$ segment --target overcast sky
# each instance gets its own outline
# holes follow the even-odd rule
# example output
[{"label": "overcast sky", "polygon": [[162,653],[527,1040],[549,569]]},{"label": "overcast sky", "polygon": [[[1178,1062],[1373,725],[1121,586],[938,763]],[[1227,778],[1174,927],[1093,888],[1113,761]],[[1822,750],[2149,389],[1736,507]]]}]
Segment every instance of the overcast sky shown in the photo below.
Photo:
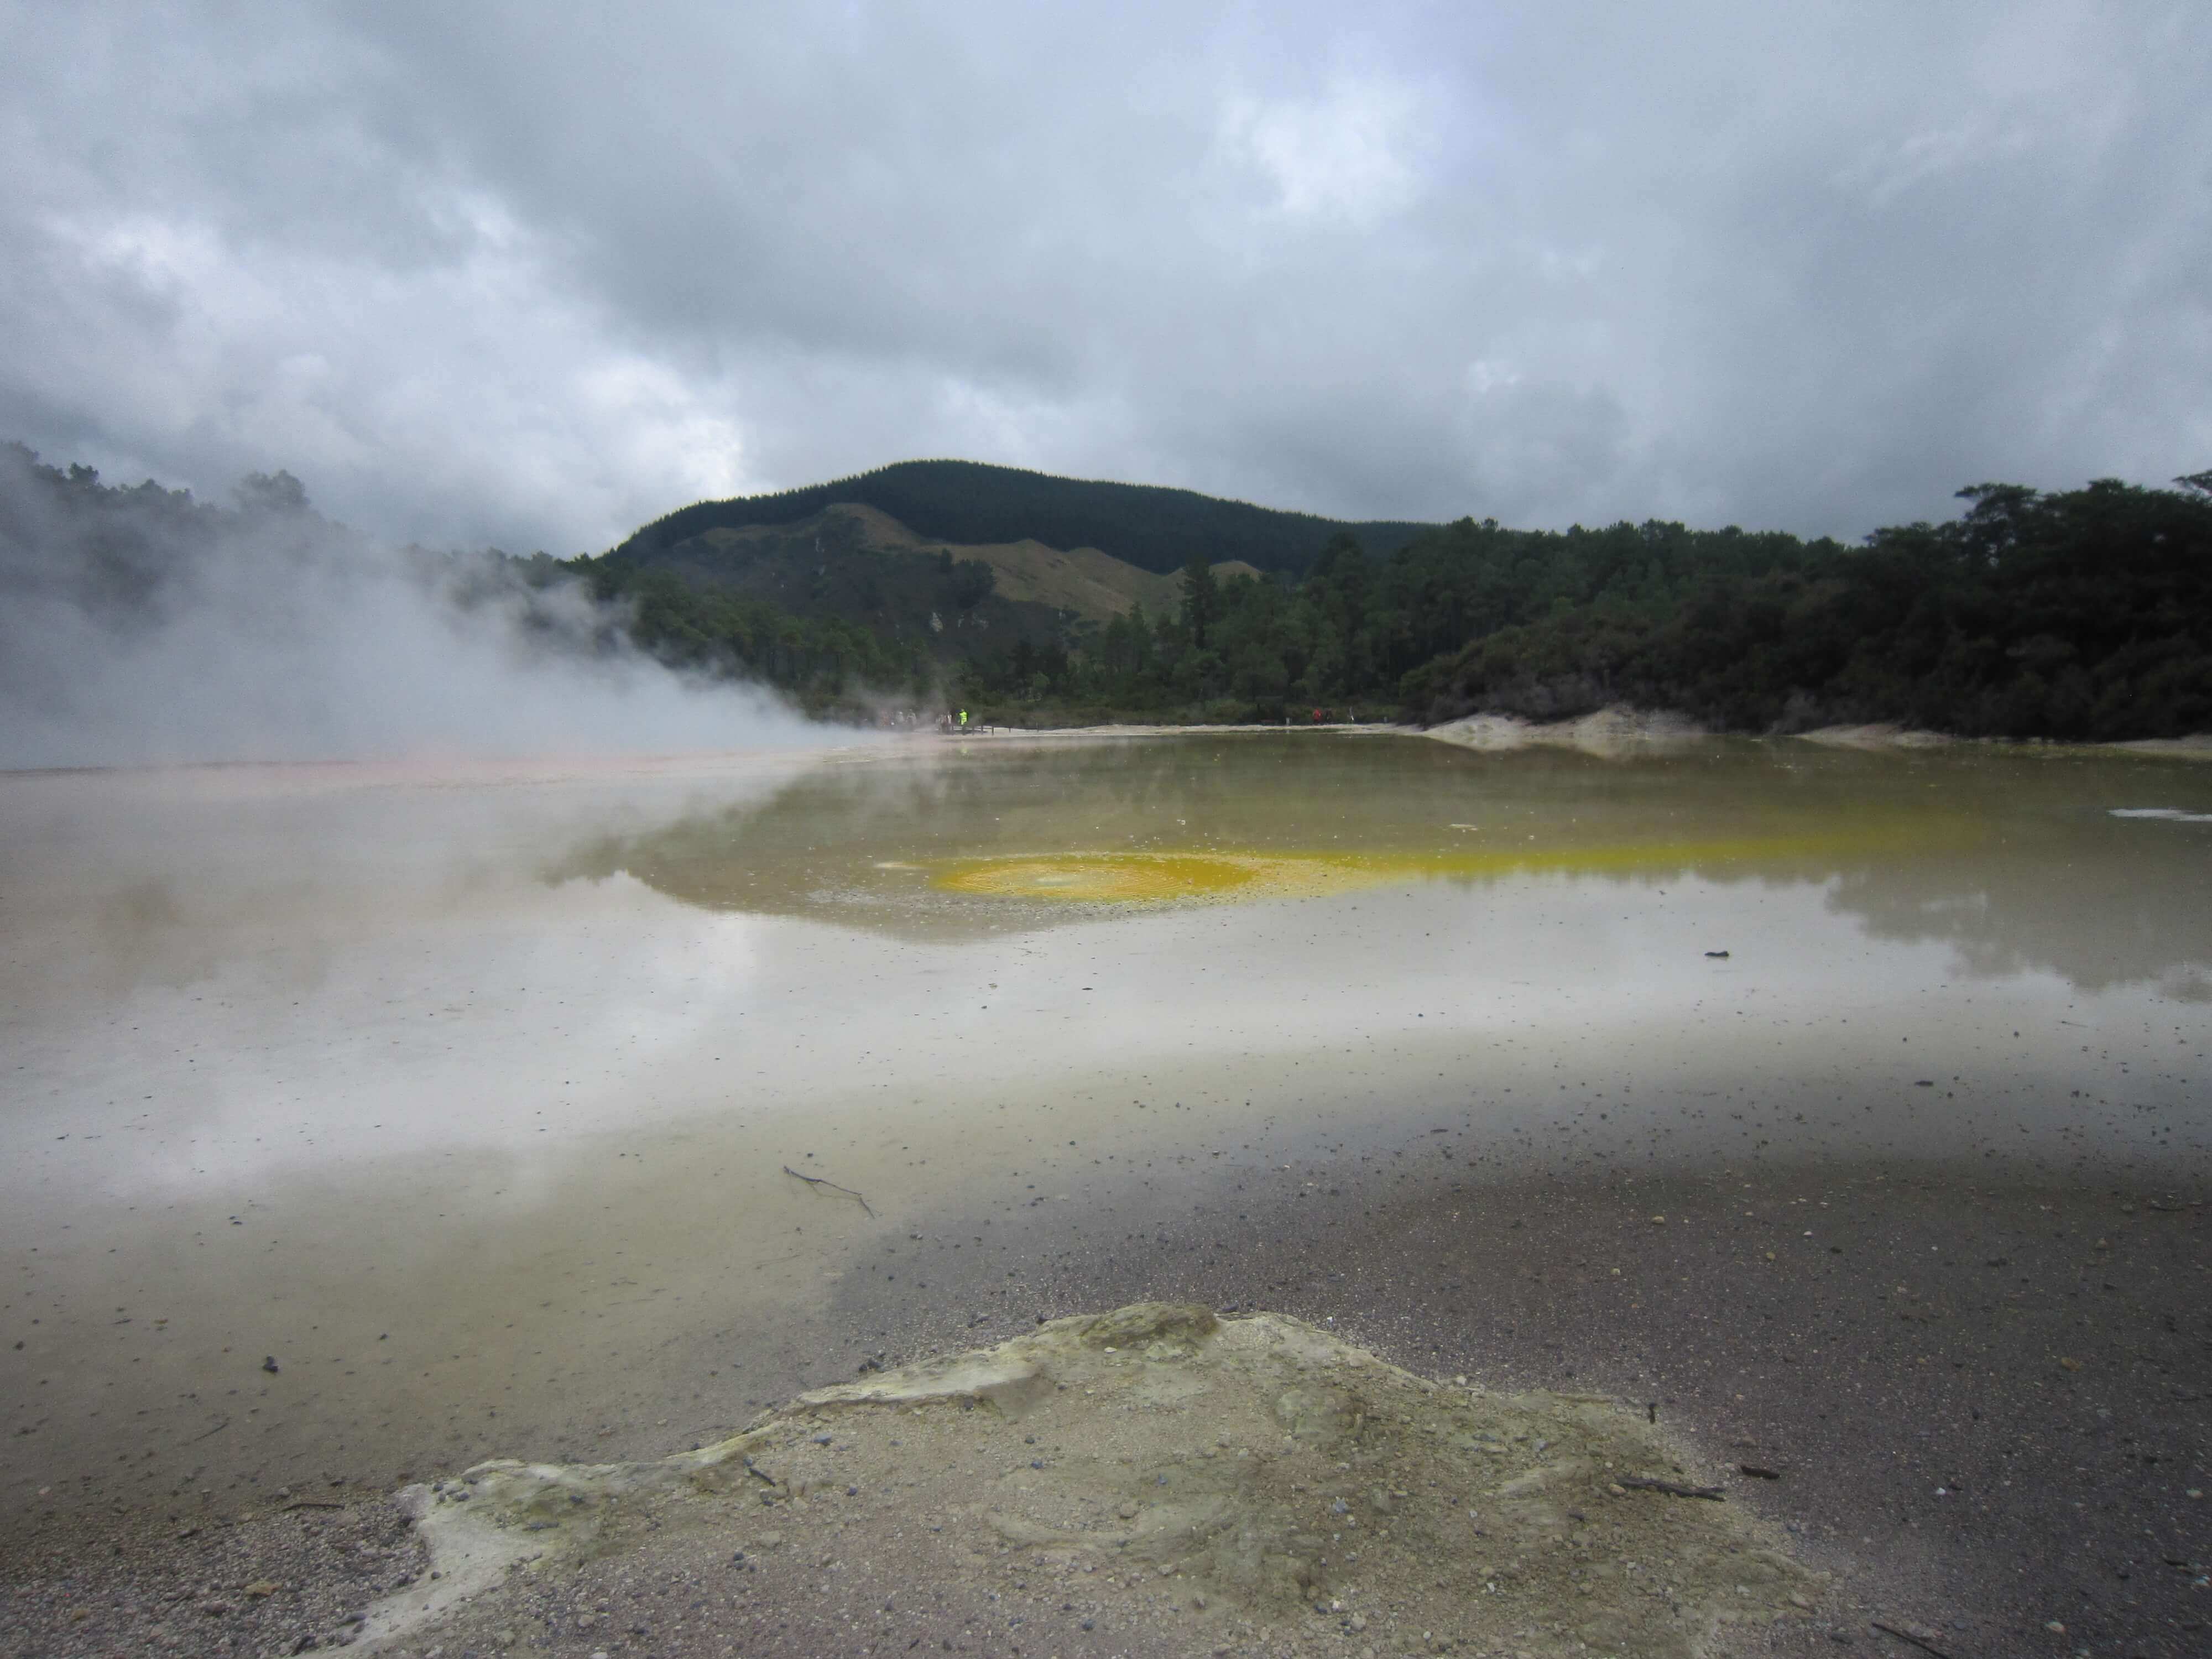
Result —
[{"label": "overcast sky", "polygon": [[2060,488],[2108,474],[2154,483],[2212,464],[2212,6],[2179,3],[1814,3],[1280,5],[549,3],[549,0],[176,4],[0,0],[0,438],[219,497],[246,471],[289,468],[331,514],[391,538],[585,551],[691,498],[793,486],[917,456],[957,456],[1196,489],[1348,517],[1492,516],[1522,526],[1662,517],[1842,533],[1951,512],[1953,489],[1990,478]]}]

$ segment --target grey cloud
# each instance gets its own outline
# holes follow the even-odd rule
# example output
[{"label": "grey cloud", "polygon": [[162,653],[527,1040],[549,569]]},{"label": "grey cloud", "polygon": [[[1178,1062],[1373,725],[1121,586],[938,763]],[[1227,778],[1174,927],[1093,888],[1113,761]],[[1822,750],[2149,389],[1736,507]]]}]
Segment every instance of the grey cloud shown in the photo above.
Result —
[{"label": "grey cloud", "polygon": [[2194,6],[1512,7],[1234,8],[434,6],[170,9],[155,21],[18,3],[4,14],[14,168],[0,190],[0,427],[46,451],[206,487],[246,470],[291,466],[338,515],[391,535],[583,549],[693,495],[797,484],[912,455],[956,454],[1192,487],[1352,516],[1492,515],[1522,524],[1662,515],[1841,533],[1948,511],[1953,489],[1993,476],[2060,487],[2102,472],[2158,482],[2212,455],[2212,196],[2202,77],[2212,21]]}]

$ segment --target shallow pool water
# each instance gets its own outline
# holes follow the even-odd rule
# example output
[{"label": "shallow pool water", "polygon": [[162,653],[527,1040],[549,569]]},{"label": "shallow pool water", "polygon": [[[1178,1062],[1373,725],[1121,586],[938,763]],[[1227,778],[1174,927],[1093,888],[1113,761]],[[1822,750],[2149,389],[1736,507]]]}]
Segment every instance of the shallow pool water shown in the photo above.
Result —
[{"label": "shallow pool water", "polygon": [[1296,733],[1170,738],[920,741],[825,754],[531,767],[297,768],[0,776],[0,1429],[11,1437],[0,1503],[211,1503],[325,1471],[365,1479],[550,1442],[586,1451],[604,1425],[743,1421],[763,1331],[805,1330],[841,1274],[948,1206],[994,1214],[1185,1189],[1309,1145],[1451,1130],[1471,1173],[1700,1166],[1717,1160],[1987,1157],[2177,1165],[2207,1153],[2205,1037],[2212,969],[2212,768],[2134,757],[1979,750],[1872,754],[1717,739],[1643,758],[1467,751],[1413,738]]}]

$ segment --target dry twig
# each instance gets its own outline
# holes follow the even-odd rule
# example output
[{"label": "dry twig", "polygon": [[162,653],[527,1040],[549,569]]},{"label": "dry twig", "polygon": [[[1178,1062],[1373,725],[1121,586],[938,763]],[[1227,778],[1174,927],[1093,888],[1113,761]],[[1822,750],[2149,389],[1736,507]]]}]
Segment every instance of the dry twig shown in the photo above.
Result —
[{"label": "dry twig", "polygon": [[1896,1625],[1877,1619],[1869,1621],[1873,1627],[1921,1649],[1938,1659],[1950,1659],[1950,1656],[1936,1645],[1934,1632],[1923,1631],[1916,1626]]},{"label": "dry twig", "polygon": [[866,1213],[873,1218],[873,1212],[864,1196],[857,1191],[823,1178],[805,1176],[787,1165],[782,1167],[783,1173],[811,1185],[827,1188],[836,1192],[854,1198]]}]

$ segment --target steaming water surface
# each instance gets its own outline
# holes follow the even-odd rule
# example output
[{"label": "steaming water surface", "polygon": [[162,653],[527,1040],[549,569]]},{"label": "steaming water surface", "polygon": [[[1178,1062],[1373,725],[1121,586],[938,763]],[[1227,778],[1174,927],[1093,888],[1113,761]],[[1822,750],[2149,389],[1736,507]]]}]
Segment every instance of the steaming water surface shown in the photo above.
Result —
[{"label": "steaming water surface", "polygon": [[2209,1147],[2203,1040],[2212,977],[2212,774],[2184,763],[2112,756],[1833,753],[1798,744],[1706,742],[1638,759],[1467,752],[1413,738],[1295,734],[1135,741],[913,743],[830,754],[506,769],[326,767],[0,776],[0,999],[5,1032],[0,1369],[10,1514],[76,1503],[234,1509],[301,1480],[386,1480],[486,1455],[659,1450],[735,1426],[791,1382],[842,1375],[852,1336],[821,1324],[840,1275],[901,1273],[925,1300],[932,1217],[1199,1200],[1240,1170],[1446,1131],[1471,1177],[1869,1156],[2200,1165]]}]

